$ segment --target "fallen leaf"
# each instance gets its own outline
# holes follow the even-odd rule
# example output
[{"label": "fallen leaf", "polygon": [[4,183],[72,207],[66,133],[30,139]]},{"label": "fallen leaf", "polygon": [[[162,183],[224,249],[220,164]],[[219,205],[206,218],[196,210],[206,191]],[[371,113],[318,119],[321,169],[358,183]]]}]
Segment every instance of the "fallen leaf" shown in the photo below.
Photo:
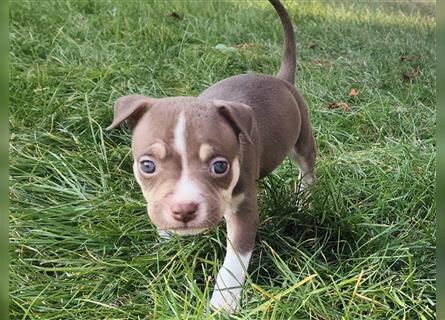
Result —
[{"label": "fallen leaf", "polygon": [[335,109],[340,108],[344,110],[344,111],[348,111],[350,110],[350,106],[347,103],[343,102],[331,102],[333,103],[329,103],[328,106],[329,109]]},{"label": "fallen leaf", "polygon": [[349,97],[353,97],[357,95],[359,95],[357,94],[361,91],[359,89],[355,88],[351,88],[348,94]]},{"label": "fallen leaf", "polygon": [[182,20],[182,18],[176,11],[172,11],[168,13],[167,16],[171,17],[177,20]]},{"label": "fallen leaf", "polygon": [[258,46],[254,43],[242,43],[244,44],[239,44],[235,46],[236,48],[243,49],[247,49]]},{"label": "fallen leaf", "polygon": [[325,65],[329,63],[329,61],[321,59],[317,59],[319,58],[311,60],[312,63],[318,65]]},{"label": "fallen leaf", "polygon": [[214,48],[221,51],[225,53],[236,52],[238,51],[233,47],[227,46],[224,44],[217,44]]},{"label": "fallen leaf", "polygon": [[402,78],[404,79],[402,80],[406,82],[408,81],[412,78],[411,77],[408,71],[403,71]]},{"label": "fallen leaf", "polygon": [[417,60],[421,58],[421,54],[419,53],[420,54],[411,55],[401,56],[400,59],[402,61],[413,61]]},{"label": "fallen leaf", "polygon": [[425,19],[429,22],[435,22],[436,18],[436,16],[434,15],[429,14],[425,16]]},{"label": "fallen leaf", "polygon": [[420,71],[418,67],[417,67],[410,71],[407,70],[403,71],[402,77],[403,81],[408,82],[414,80],[420,73]]}]

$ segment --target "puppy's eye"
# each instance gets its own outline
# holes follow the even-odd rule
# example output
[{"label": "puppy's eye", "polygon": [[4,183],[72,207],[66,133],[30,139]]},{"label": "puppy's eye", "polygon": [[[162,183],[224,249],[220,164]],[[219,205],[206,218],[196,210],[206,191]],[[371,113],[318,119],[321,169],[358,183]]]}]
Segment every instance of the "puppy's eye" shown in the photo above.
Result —
[{"label": "puppy's eye", "polygon": [[155,172],[156,168],[156,166],[154,162],[150,160],[144,160],[140,162],[140,167],[143,172],[148,174],[152,174]]},{"label": "puppy's eye", "polygon": [[225,174],[228,170],[229,166],[229,163],[225,160],[220,158],[217,158],[216,160],[212,162],[211,167],[211,173],[216,176],[221,176]]}]

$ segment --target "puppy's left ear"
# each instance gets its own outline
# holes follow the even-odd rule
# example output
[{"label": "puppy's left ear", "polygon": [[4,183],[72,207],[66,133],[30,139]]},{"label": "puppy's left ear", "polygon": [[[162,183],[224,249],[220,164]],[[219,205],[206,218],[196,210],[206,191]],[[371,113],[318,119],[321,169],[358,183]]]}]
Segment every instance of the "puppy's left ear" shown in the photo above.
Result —
[{"label": "puppy's left ear", "polygon": [[217,109],[219,114],[223,116],[229,123],[234,130],[237,135],[241,134],[245,137],[248,142],[252,143],[252,138],[254,122],[254,118],[253,109],[249,106],[245,104],[236,102],[221,100],[215,100],[213,101]]},{"label": "puppy's left ear", "polygon": [[130,128],[134,127],[134,126],[141,115],[150,109],[156,99],[151,98],[141,95],[129,95],[122,97],[118,98],[114,106],[114,115],[113,122],[105,129],[108,130],[112,129],[120,125],[123,121],[127,120]]}]

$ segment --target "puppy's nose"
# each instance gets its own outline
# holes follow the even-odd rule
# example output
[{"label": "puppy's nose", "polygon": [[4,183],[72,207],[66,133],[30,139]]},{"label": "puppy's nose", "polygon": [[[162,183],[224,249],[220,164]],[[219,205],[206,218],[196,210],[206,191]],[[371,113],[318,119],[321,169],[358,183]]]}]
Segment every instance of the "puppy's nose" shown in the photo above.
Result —
[{"label": "puppy's nose", "polygon": [[181,203],[176,203],[170,206],[171,211],[173,214],[174,219],[186,223],[192,220],[196,217],[196,212],[198,208],[198,204],[194,202],[183,202]]}]

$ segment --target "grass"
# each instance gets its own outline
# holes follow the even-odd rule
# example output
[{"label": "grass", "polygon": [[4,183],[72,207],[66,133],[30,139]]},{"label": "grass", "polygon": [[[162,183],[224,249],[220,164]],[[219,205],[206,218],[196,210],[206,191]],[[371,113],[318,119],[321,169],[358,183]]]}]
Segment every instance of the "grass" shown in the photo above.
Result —
[{"label": "grass", "polygon": [[[277,72],[281,51],[281,26],[268,2],[128,1],[13,1],[10,6],[10,283],[10,319],[226,319],[226,315],[208,313],[208,298],[224,255],[225,231],[224,225],[199,236],[160,241],[145,212],[144,201],[131,173],[130,137],[125,130],[103,131],[112,119],[111,107],[117,97],[135,92],[153,96],[195,95],[219,79],[251,70],[269,74]],[[298,46],[298,85],[309,104],[319,152],[317,167],[318,183],[314,188],[310,205],[291,192],[298,170],[288,159],[259,185],[261,223],[243,297],[244,308],[232,319],[435,319],[435,132],[435,3],[313,2],[285,2],[295,23]],[[327,108],[331,102],[346,102],[349,110]],[[347,96],[352,87],[360,90],[357,96]],[[167,15],[174,10],[181,19]]]}]

